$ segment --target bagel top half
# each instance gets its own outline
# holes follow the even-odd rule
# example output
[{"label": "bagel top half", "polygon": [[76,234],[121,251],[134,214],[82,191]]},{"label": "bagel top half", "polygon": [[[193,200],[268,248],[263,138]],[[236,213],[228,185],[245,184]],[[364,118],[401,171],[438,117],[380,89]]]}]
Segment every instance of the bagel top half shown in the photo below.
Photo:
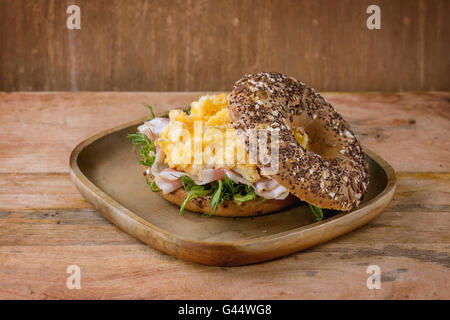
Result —
[{"label": "bagel top half", "polygon": [[[247,150],[249,149],[249,136],[251,131],[263,129],[279,129],[279,169],[271,177],[300,199],[321,208],[341,210],[346,211],[358,206],[367,189],[369,180],[368,165],[363,151],[357,139],[342,116],[313,89],[293,78],[277,73],[258,73],[245,76],[236,82],[229,98],[229,106],[230,116],[239,138],[245,142]],[[309,140],[307,151],[298,143],[294,135],[296,131],[306,132]],[[268,167],[258,162],[259,169],[264,170]],[[267,154],[270,154],[270,143],[266,143]]]}]

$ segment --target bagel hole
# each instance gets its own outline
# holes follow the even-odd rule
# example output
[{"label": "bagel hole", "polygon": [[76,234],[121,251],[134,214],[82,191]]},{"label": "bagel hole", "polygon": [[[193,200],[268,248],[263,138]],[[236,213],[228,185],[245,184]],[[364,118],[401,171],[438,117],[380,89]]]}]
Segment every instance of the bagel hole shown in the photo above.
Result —
[{"label": "bagel hole", "polygon": [[338,151],[342,148],[342,144],[338,136],[332,132],[328,132],[326,123],[319,118],[315,119],[309,118],[305,113],[293,118],[291,122],[291,127],[297,142],[303,147],[301,133],[304,132],[307,138],[307,150],[319,155],[323,158],[332,159],[342,155]]}]

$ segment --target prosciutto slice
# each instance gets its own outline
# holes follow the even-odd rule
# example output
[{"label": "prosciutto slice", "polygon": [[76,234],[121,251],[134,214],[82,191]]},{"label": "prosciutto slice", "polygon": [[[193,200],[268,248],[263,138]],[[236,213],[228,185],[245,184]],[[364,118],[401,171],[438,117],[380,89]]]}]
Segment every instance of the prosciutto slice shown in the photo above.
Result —
[{"label": "prosciutto slice", "polygon": [[185,173],[168,168],[166,168],[157,175],[155,176],[154,180],[159,189],[161,189],[164,194],[166,194],[174,191],[182,187],[181,179],[181,176],[185,175]]},{"label": "prosciutto slice", "polygon": [[[196,184],[201,185],[207,184],[214,181],[223,179],[225,175],[224,170],[210,169],[205,169],[200,172],[200,177],[194,177],[183,172],[179,171],[170,168],[166,168],[154,175],[154,179],[157,186],[161,189],[164,194],[169,193],[174,191],[182,187],[181,179],[180,178],[185,175],[189,176],[193,179]],[[152,167],[152,174],[157,170],[153,170],[156,163],[156,161]]]},{"label": "prosciutto slice", "polygon": [[224,179],[225,175],[225,170],[223,169],[205,169],[200,171],[200,173],[198,177],[191,177],[197,185],[204,185],[217,180],[221,180]]},{"label": "prosciutto slice", "polygon": [[154,140],[158,138],[160,134],[165,128],[169,123],[171,121],[167,118],[164,118],[158,117],[146,122],[145,123],[138,127],[138,131],[145,134],[150,140]]},{"label": "prosciutto slice", "polygon": [[264,178],[256,182],[254,186],[255,192],[258,196],[270,199],[282,200],[287,198],[289,194],[289,191],[283,186],[279,184],[279,183],[272,179],[266,179]]},{"label": "prosciutto slice", "polygon": [[253,185],[239,174],[235,172],[230,170],[226,170],[226,174],[234,183],[239,184],[245,184],[250,185],[253,187],[254,187]]},{"label": "prosciutto slice", "polygon": [[151,168],[151,171],[152,175],[156,177],[160,172],[169,167],[168,166],[164,161],[165,159],[165,154],[161,149],[160,147],[156,146],[156,149],[157,153],[156,153],[154,162]]},{"label": "prosciutto slice", "polygon": [[233,171],[227,170],[226,174],[234,183],[238,183],[245,184],[252,186],[258,196],[263,197],[269,199],[273,199],[282,200],[287,198],[290,192],[283,186],[274,180],[265,178],[259,180],[252,184],[240,175]]}]

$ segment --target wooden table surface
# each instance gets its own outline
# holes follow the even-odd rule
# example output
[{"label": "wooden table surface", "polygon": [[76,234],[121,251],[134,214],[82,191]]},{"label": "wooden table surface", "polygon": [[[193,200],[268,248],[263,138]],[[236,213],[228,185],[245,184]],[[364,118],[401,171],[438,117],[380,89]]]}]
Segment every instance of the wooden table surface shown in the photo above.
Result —
[{"label": "wooden table surface", "polygon": [[[91,299],[95,298],[184,299],[336,299],[404,299],[409,298],[450,299],[450,93],[329,93],[324,95],[352,125],[363,144],[378,153],[394,167],[398,176],[398,188],[393,201],[386,211],[366,226],[329,242],[296,254],[261,264],[229,268],[203,266],[178,260],[142,244],[107,221],[83,199],[72,184],[68,173],[69,154],[76,144],[102,130],[145,116],[147,112],[140,102],[152,103],[157,109],[188,106],[201,93],[0,93],[0,299]],[[81,267],[81,290],[66,289],[67,268],[70,264]],[[378,265],[381,270],[381,289],[369,290],[366,285],[368,265]]]}]

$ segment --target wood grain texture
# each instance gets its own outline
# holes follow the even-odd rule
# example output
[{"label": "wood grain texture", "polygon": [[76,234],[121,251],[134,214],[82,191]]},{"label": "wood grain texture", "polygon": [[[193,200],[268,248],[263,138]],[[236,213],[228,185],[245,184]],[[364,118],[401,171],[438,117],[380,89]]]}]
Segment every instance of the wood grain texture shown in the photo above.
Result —
[{"label": "wood grain texture", "polygon": [[[40,212],[0,212],[0,219],[0,256],[1,260],[0,279],[2,287],[0,298],[68,299],[73,298],[144,298],[148,299],[193,298],[284,298],[288,299],[305,298],[361,298],[365,299],[382,298],[449,298],[448,277],[450,262],[448,247],[450,240],[448,232],[450,218],[448,209],[450,189],[448,185],[448,174],[407,174],[399,174],[398,192],[394,204],[394,210],[389,210],[361,229],[310,250],[274,261],[256,265],[236,268],[207,267],[177,260],[138,242],[111,224],[92,209],[66,210],[44,210]],[[83,270],[83,290],[66,290],[65,285],[65,267],[76,262]],[[366,267],[371,264],[379,264],[384,274],[381,291],[372,292],[365,287]],[[430,194],[437,195],[436,201],[430,201],[425,209],[421,204],[421,199],[430,198]],[[24,235],[18,239],[17,232]],[[399,208],[402,204],[410,208]]]},{"label": "wood grain texture", "polygon": [[[195,298],[268,298],[281,299],[318,298],[404,299],[409,298],[450,299],[449,253],[450,169],[448,146],[450,93],[354,94],[340,94],[330,93],[325,95],[350,122],[363,142],[393,164],[398,174],[398,187],[392,203],[380,216],[364,227],[323,245],[274,261],[245,267],[229,268],[208,267],[180,261],[157,251],[135,240],[108,222],[87,204],[71,184],[68,173],[68,159],[70,151],[77,143],[99,131],[146,115],[146,109],[139,104],[144,101],[154,103],[160,111],[165,106],[186,105],[200,93],[154,93],[1,93],[0,101],[0,298],[18,299],[142,298],[146,299]],[[75,263],[82,268],[82,290],[66,290],[66,267]],[[366,286],[366,267],[372,264],[380,265],[382,272],[382,290],[368,290]]]},{"label": "wood grain texture", "polygon": [[[448,298],[450,293],[448,287],[450,260],[448,253],[449,235],[449,211],[388,211],[363,228],[313,249],[278,260],[256,265],[234,268],[207,267],[177,260],[136,241],[102,218],[93,210],[81,209],[79,211],[24,213],[2,213],[0,219],[2,230],[0,241],[1,273],[1,298],[67,299],[76,298],[139,298],[152,299],[197,298],[210,299],[283,298],[287,299],[308,298],[374,299],[389,298]],[[66,267],[75,263],[81,267],[83,272],[82,291],[65,289]],[[366,288],[366,267],[371,264],[377,264],[383,269],[382,289],[375,292]],[[420,184],[428,179],[415,179],[406,174],[398,182],[403,194],[411,184]],[[427,193],[414,190],[416,196],[427,197]],[[442,192],[441,186],[428,191]],[[19,239],[16,235],[20,231],[25,235]]]},{"label": "wood grain texture", "polygon": [[[98,132],[148,115],[148,110],[142,106],[142,102],[151,103],[158,112],[178,107],[185,107],[200,97],[203,93],[84,93],[0,93],[0,135],[8,138],[0,140],[0,173],[11,172],[31,173],[36,172],[68,172],[68,160],[71,151],[76,144]],[[324,97],[350,122],[362,144],[375,152],[385,159],[394,167],[395,171],[446,172],[450,171],[450,93],[409,93],[389,94],[363,93],[359,94],[325,93]]]},{"label": "wood grain texture", "polygon": [[80,0],[75,2],[81,7],[81,30],[66,30],[66,9],[72,2],[53,0],[5,0],[0,2],[0,91],[30,90],[155,91],[185,91],[230,90],[234,82],[246,73],[264,70],[288,73],[321,91],[388,91],[411,90],[449,90],[450,48],[449,20],[450,2],[446,0],[380,0],[375,3],[381,7],[381,30],[366,29],[366,8],[374,2],[367,0],[301,0],[248,1],[194,0],[160,1]]},{"label": "wood grain texture", "polygon": [[16,174],[0,173],[0,210],[15,211],[13,210],[26,211],[36,211],[52,209],[74,209],[89,208],[90,206],[80,195],[73,184],[65,173]]},{"label": "wood grain texture", "polygon": [[[56,174],[47,174],[43,173],[33,174],[0,174],[0,212],[21,212],[25,214],[35,212],[58,212],[66,209],[74,211],[91,208],[90,204],[88,204],[77,190],[71,181],[68,173]],[[395,196],[387,211],[411,211],[418,212],[422,210],[435,212],[450,211],[450,205],[448,200],[450,196],[450,173],[410,172],[397,172],[398,184]]]},{"label": "wood grain texture", "polygon": [[331,240],[357,229],[377,217],[390,203],[394,195],[397,182],[394,170],[387,162],[369,150],[364,149],[368,157],[370,182],[367,193],[359,206],[349,212],[342,212],[320,222],[315,221],[308,206],[296,206],[292,208],[284,208],[276,214],[239,219],[229,219],[215,216],[207,219],[196,213],[186,212],[180,217],[179,206],[173,206],[157,194],[150,192],[148,186],[142,179],[142,166],[136,163],[136,157],[130,150],[130,142],[125,138],[127,134],[133,133],[145,118],[131,123],[122,125],[100,133],[80,143],[72,152],[70,158],[70,173],[72,180],[84,198],[106,218],[124,231],[150,246],[180,259],[206,265],[227,267],[247,265],[271,260],[306,249]]}]

